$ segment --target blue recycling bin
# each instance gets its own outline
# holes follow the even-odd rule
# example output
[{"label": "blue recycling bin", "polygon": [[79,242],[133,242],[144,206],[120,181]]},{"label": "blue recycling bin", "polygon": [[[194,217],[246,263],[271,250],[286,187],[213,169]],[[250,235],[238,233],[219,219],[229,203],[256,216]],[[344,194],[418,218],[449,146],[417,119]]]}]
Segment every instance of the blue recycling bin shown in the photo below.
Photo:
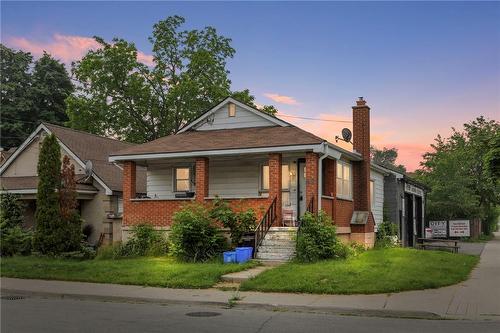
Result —
[{"label": "blue recycling bin", "polygon": [[236,261],[236,252],[234,251],[226,251],[228,252],[223,252],[223,259],[224,263],[235,263]]},{"label": "blue recycling bin", "polygon": [[238,247],[235,249],[236,255],[236,262],[240,263],[244,263],[250,260],[252,257],[253,248],[251,247]]}]

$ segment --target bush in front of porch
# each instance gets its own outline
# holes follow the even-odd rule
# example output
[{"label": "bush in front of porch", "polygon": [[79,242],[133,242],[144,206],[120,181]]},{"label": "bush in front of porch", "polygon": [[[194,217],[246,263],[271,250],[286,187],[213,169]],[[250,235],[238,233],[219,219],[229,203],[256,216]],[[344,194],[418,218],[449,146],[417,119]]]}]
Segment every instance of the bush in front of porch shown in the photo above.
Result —
[{"label": "bush in front of porch", "polygon": [[479,256],[474,256],[437,251],[426,251],[404,248],[386,248],[366,251],[358,256],[343,260],[327,260],[306,264],[295,262],[285,264],[273,269],[266,271],[254,278],[246,281],[241,285],[240,290],[250,290],[270,292],[295,292],[321,294],[368,294],[396,292],[433,288],[455,284],[466,279],[479,260]]}]

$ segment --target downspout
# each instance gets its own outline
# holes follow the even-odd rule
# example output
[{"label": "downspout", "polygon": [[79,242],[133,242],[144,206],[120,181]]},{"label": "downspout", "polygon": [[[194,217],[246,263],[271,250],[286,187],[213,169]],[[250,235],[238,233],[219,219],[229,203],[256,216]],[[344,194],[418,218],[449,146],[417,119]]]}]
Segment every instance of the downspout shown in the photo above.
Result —
[{"label": "downspout", "polygon": [[318,214],[321,210],[322,198],[322,186],[323,182],[322,180],[323,176],[322,171],[323,170],[322,165],[323,160],[327,157],[328,157],[328,145],[326,141],[325,140],[322,144],[322,155],[319,159],[318,164],[318,205],[317,203],[318,210]]}]

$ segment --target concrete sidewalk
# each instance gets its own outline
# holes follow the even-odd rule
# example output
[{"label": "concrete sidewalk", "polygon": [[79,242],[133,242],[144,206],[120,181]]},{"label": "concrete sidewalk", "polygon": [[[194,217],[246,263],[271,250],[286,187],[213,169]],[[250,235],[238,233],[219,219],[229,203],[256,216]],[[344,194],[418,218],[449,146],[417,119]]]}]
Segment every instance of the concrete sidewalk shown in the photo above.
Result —
[{"label": "concrete sidewalk", "polygon": [[[91,283],[33,280],[2,278],[1,283],[2,294],[20,293],[56,297],[67,297],[113,301],[167,303],[203,304],[208,305],[227,306],[230,302],[236,307],[264,307],[283,310],[325,312],[329,313],[396,317],[468,319],[483,320],[500,320],[500,234],[495,239],[487,243],[482,253],[480,262],[471,275],[470,279],[459,284],[438,289],[404,292],[393,294],[361,295],[319,295],[251,292],[236,292],[213,289],[174,289]],[[234,305],[234,299],[239,299]]]}]

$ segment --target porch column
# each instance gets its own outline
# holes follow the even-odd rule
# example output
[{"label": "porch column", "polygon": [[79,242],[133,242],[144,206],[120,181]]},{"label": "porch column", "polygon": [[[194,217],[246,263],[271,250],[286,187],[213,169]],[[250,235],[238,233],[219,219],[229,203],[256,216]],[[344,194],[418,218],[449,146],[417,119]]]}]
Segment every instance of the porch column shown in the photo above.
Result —
[{"label": "porch column", "polygon": [[123,199],[124,205],[131,199],[136,198],[136,163],[132,161],[125,161],[123,167]]},{"label": "porch column", "polygon": [[282,213],[282,155],[279,153],[269,153],[269,159],[268,163],[269,167],[269,201],[273,200],[276,196],[276,214],[277,216],[275,224],[277,226],[281,225]]},{"label": "porch column", "polygon": [[314,201],[313,208],[313,212],[317,214],[318,202],[322,198],[318,198],[318,191],[319,187],[318,180],[318,167],[319,157],[317,153],[310,152],[306,152],[306,209],[310,202],[312,197]]},{"label": "porch column", "polygon": [[209,159],[205,157],[201,157],[196,159],[195,179],[196,183],[195,194],[195,200],[198,202],[204,202],[205,198],[209,195]]}]

